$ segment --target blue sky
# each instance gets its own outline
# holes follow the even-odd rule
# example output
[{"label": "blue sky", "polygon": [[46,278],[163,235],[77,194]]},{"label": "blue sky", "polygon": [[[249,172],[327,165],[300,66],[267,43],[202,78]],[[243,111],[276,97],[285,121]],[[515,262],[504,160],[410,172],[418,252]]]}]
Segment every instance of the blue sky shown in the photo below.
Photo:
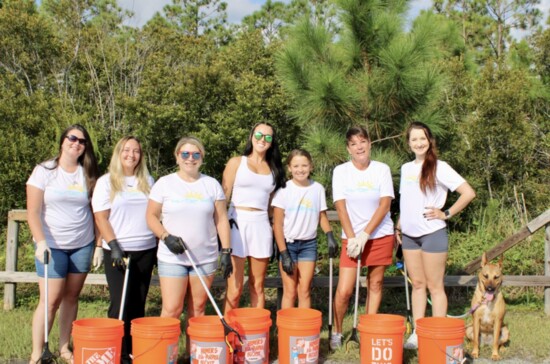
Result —
[{"label": "blue sky", "polygon": [[[162,10],[165,4],[171,4],[172,0],[116,0],[121,7],[134,11],[135,16],[127,21],[127,25],[137,26],[141,26],[157,12]],[[225,0],[228,5],[228,22],[238,23],[243,17],[252,13],[260,9],[265,0]],[[419,13],[421,9],[430,8],[432,0],[411,0],[410,19],[414,18]],[[279,0],[287,3],[291,0]]]}]

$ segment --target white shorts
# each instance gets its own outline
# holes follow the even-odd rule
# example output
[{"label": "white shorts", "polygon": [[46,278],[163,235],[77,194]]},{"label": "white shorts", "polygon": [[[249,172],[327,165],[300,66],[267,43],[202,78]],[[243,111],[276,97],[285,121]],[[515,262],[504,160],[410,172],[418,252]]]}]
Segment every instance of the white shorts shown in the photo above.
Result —
[{"label": "white shorts", "polygon": [[267,258],[271,257],[273,250],[273,234],[267,211],[257,211],[239,210],[234,208],[230,210],[230,219],[234,219],[239,227],[233,226],[231,230],[231,245],[233,250],[232,254],[238,257],[244,258],[250,256],[256,258]]}]

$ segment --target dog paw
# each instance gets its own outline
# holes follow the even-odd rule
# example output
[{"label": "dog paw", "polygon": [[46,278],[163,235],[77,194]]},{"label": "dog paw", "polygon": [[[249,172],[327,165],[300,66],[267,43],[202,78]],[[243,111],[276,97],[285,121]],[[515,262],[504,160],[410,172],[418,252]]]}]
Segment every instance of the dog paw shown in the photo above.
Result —
[{"label": "dog paw", "polygon": [[473,350],[471,354],[471,356],[475,359],[479,358],[479,351],[477,350]]},{"label": "dog paw", "polygon": [[497,353],[492,353],[491,359],[494,361],[496,361],[500,360],[500,355]]}]

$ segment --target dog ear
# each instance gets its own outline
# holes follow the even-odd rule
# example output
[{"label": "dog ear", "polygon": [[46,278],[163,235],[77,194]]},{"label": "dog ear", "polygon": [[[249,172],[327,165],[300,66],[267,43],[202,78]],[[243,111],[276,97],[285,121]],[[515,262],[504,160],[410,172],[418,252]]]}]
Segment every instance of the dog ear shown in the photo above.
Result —
[{"label": "dog ear", "polygon": [[498,266],[501,270],[503,263],[503,258],[504,260],[503,254],[502,254],[499,259],[498,262]]},{"label": "dog ear", "polygon": [[487,259],[486,252],[483,252],[481,259],[481,267],[484,267],[487,263]]}]

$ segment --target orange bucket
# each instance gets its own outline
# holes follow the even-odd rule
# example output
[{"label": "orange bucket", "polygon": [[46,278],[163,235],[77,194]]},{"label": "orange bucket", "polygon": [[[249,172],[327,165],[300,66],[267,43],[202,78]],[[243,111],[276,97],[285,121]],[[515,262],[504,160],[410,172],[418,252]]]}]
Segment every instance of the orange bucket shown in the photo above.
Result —
[{"label": "orange bucket", "polygon": [[235,308],[228,312],[227,317],[229,322],[239,333],[243,340],[243,347],[235,336],[233,340],[235,346],[234,363],[259,364],[269,364],[269,331],[272,324],[271,315],[269,310],[257,308]]},{"label": "orange bucket", "polygon": [[366,364],[374,363],[399,364],[403,363],[403,341],[406,328],[405,323],[405,318],[401,316],[389,314],[363,314],[359,318],[358,330],[360,334],[360,351],[361,363]]},{"label": "orange bucket", "polygon": [[131,320],[131,328],[133,359],[133,364],[168,363],[172,364],[177,362],[179,345],[179,338],[181,333],[180,322],[178,319],[165,317],[143,317]]},{"label": "orange bucket", "polygon": [[190,364],[206,364],[210,363],[223,364],[232,364],[232,354],[225,341],[224,328],[218,316],[206,315],[208,316],[194,317],[190,318],[187,332],[190,342]]},{"label": "orange bucket", "polygon": [[463,320],[454,318],[440,317],[427,317],[416,320],[416,332],[418,336],[418,356],[420,364],[438,364],[461,363],[464,358],[464,353],[463,344],[465,333],[465,325]]},{"label": "orange bucket", "polygon": [[121,355],[122,341],[124,334],[123,321],[110,318],[91,318],[87,319],[74,320],[72,328],[73,346],[74,364],[81,364],[104,363],[109,364],[119,364]]},{"label": "orange bucket", "polygon": [[279,364],[309,363],[314,364],[318,363],[320,331],[322,323],[322,313],[317,310],[305,308],[288,308],[277,311],[277,318],[279,357]]}]

